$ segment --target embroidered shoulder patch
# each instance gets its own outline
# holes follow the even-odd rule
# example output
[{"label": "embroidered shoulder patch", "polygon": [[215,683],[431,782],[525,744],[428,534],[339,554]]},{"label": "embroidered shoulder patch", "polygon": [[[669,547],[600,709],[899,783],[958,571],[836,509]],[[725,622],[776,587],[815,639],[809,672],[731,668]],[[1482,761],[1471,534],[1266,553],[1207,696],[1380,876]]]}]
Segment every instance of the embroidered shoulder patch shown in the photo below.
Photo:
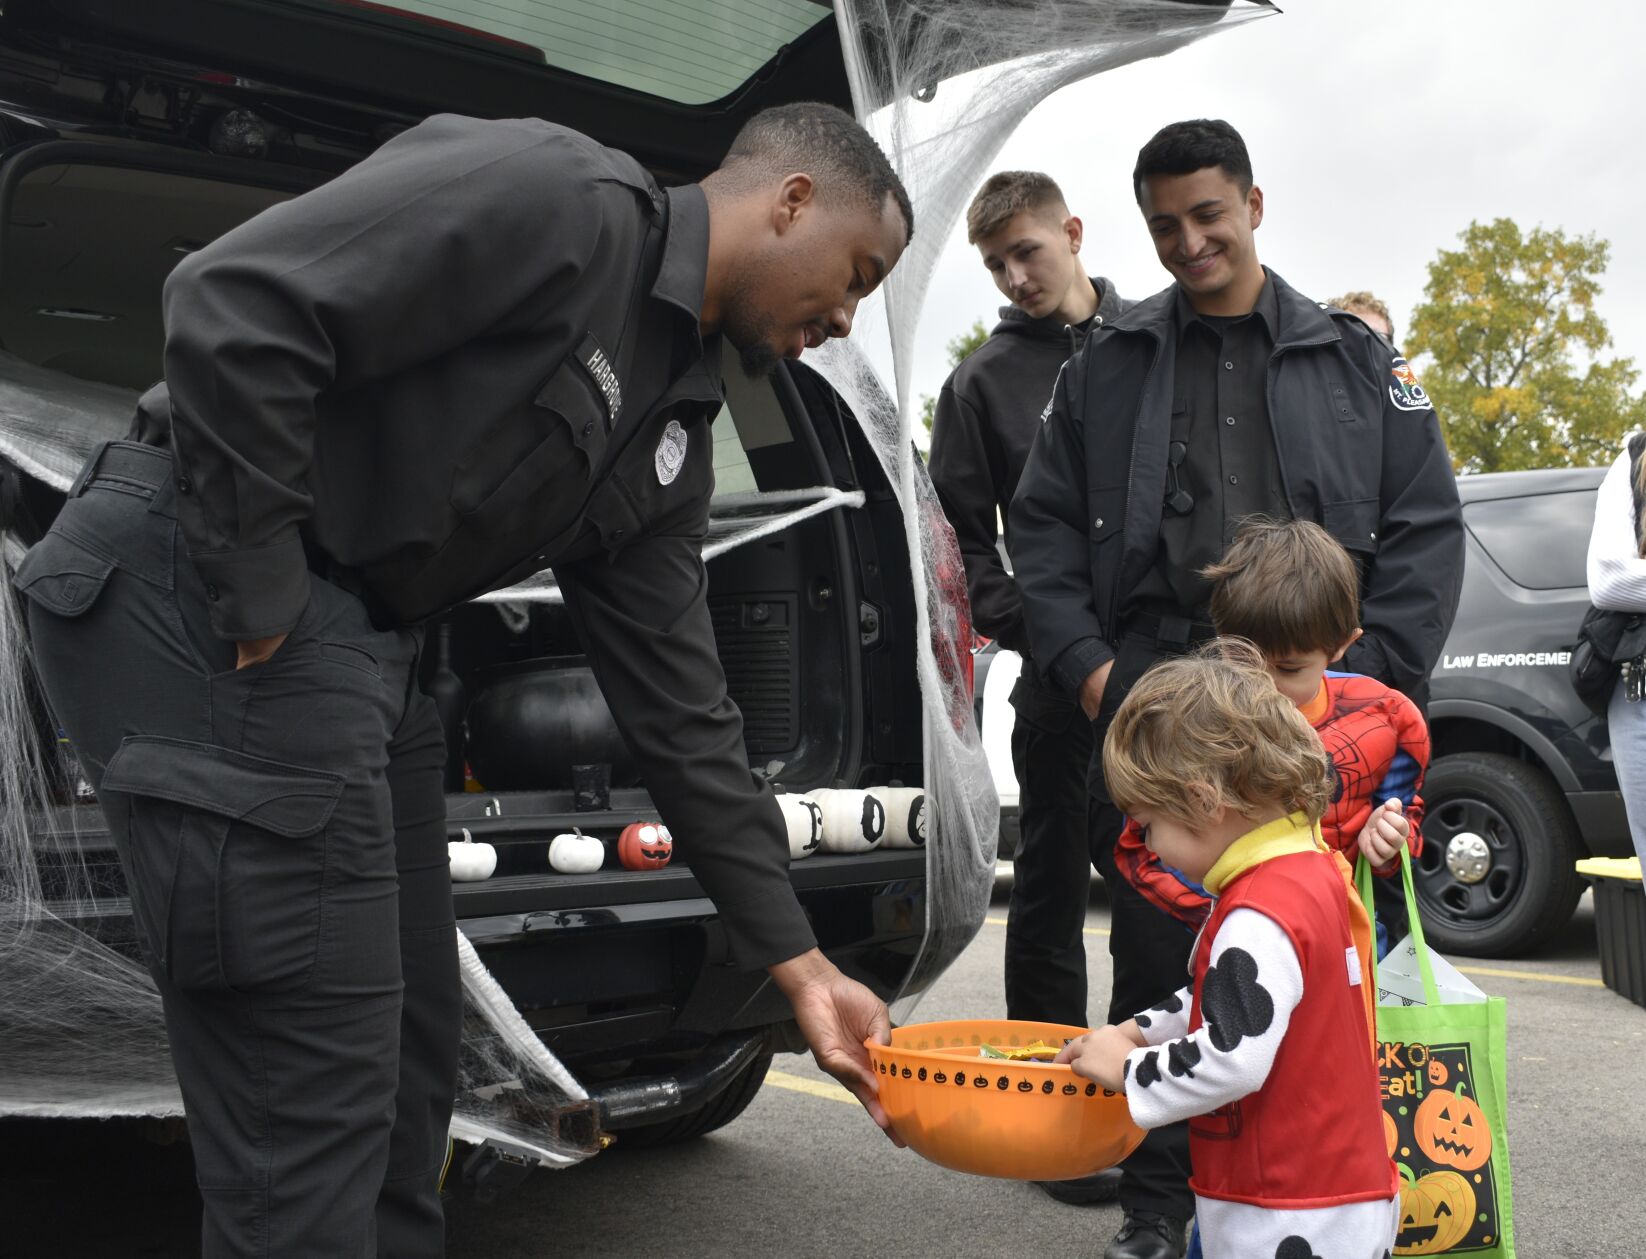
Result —
[{"label": "embroidered shoulder patch", "polygon": [[1404,411],[1420,411],[1433,409],[1431,401],[1405,358],[1396,356],[1391,366],[1393,382],[1389,387],[1390,399],[1394,406]]},{"label": "embroidered shoulder patch", "polygon": [[654,461],[656,473],[661,485],[669,485],[676,479],[685,461],[688,439],[688,435],[677,420],[671,420],[666,426],[655,453]]}]

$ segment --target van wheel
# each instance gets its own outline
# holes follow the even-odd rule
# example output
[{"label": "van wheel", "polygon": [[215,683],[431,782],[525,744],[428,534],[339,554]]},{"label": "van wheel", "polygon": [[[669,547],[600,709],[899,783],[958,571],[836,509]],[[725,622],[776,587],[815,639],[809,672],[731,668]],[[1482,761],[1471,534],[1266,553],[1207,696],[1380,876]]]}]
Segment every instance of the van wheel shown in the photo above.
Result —
[{"label": "van wheel", "polygon": [[1569,921],[1584,888],[1574,866],[1583,853],[1575,822],[1557,786],[1541,768],[1505,755],[1469,752],[1442,756],[1432,764],[1421,792],[1426,806],[1423,824],[1423,853],[1414,864],[1414,882],[1427,941],[1440,951],[1472,956],[1502,957],[1531,952]]},{"label": "van wheel", "polygon": [[760,1089],[772,1061],[772,1052],[765,1052],[752,1059],[724,1090],[699,1109],[659,1123],[623,1129],[616,1133],[616,1149],[647,1148],[693,1140],[729,1124],[746,1109]]}]

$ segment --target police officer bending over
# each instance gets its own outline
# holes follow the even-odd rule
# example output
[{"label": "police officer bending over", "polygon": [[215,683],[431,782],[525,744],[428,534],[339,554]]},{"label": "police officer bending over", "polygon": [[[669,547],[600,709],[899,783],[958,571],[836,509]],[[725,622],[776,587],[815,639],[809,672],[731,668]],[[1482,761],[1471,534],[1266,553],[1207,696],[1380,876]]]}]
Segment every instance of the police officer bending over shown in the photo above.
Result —
[{"label": "police officer bending over", "polygon": [[438,1255],[444,1247],[438,1184],[455,1084],[461,1009],[442,791],[443,739],[434,704],[415,682],[424,619],[552,565],[606,696],[662,814],[719,910],[737,960],[772,972],[817,1057],[885,1125],[860,1041],[888,1033],[885,1006],[823,958],[788,882],[785,830],[772,794],[752,776],[711,633],[701,549],[713,484],[710,421],[722,405],[721,340],[730,341],[751,375],[849,332],[856,307],[897,262],[913,230],[910,201],[880,149],[847,115],[824,105],[793,105],[757,115],[703,183],[661,190],[634,159],[544,121],[432,117],[325,186],[267,211],[181,263],[165,286],[166,381],[141,400],[135,442],[108,444],[86,466],[54,528],[19,570],[48,699],[92,774],[131,887],[134,916],[164,1007],[205,1203],[207,1255]]}]

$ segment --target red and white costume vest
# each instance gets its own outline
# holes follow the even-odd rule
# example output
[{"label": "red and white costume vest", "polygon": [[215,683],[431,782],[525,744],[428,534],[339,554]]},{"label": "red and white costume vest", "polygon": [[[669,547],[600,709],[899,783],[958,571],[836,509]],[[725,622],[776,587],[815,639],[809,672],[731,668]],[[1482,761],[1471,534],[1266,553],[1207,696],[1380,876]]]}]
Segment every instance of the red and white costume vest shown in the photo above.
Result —
[{"label": "red and white costume vest", "polygon": [[1194,994],[1189,1025],[1191,1033],[1205,1024],[1203,998],[1214,938],[1229,915],[1241,907],[1256,910],[1279,926],[1289,938],[1302,972],[1303,992],[1261,1090],[1191,1120],[1192,1187],[1199,1195],[1269,1206],[1310,1207],[1390,1197],[1400,1185],[1385,1145],[1377,1070],[1366,1025],[1360,963],[1352,943],[1344,882],[1328,856],[1310,847],[1272,857],[1246,869],[1223,886],[1194,956]]}]

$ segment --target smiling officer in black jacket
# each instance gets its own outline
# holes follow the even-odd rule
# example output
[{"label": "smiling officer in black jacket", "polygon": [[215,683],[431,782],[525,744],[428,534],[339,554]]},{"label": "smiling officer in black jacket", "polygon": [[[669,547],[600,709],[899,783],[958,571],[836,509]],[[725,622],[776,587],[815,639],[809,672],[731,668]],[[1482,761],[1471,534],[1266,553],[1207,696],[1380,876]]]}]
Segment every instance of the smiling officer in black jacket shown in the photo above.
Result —
[{"label": "smiling officer in black jacket", "polygon": [[[1133,188],[1160,258],[1177,283],[1106,324],[1066,366],[1011,506],[1013,555],[1035,657],[1093,720],[1098,746],[1121,699],[1147,666],[1212,634],[1201,568],[1219,558],[1242,517],[1255,514],[1315,520],[1347,548],[1360,567],[1362,637],[1344,663],[1421,701],[1456,609],[1462,576],[1463,538],[1458,494],[1436,415],[1408,366],[1356,317],[1311,303],[1259,263],[1252,237],[1264,210],[1244,144],[1228,123],[1202,120],[1165,127],[1140,151]],[[1094,847],[1109,887],[1115,980],[1109,1019],[1120,1022],[1179,988],[1191,945],[1189,935],[1122,881],[1111,859],[1121,820],[1103,791],[1100,755],[1091,768]],[[1181,1253],[1183,1222],[1191,1214],[1185,1131],[1178,1126],[1155,1131],[1126,1164],[1121,1196],[1128,1218],[1107,1259],[1148,1259]]]},{"label": "smiling officer in black jacket", "polygon": [[[1019,790],[1020,840],[1016,851],[1005,947],[1005,987],[1008,1018],[1087,1026],[1087,986],[1083,930],[1089,897],[1090,861],[1087,840],[1086,773],[1091,756],[1090,730],[1072,697],[1038,677],[1016,584],[1001,555],[998,522],[1007,512],[1061,366],[1088,335],[1127,308],[1109,280],[1089,278],[1080,257],[1084,231],[1054,180],[1039,171],[1005,171],[986,179],[967,211],[968,236],[1001,292],[1011,301],[987,341],[956,367],[940,393],[934,417],[930,473],[965,560],[974,624],[980,632],[1024,657],[1011,698],[1016,714],[1011,751]],[[1114,1174],[1048,1189],[1064,1200],[1087,1201],[1113,1196]]]},{"label": "smiling officer in black jacket", "polygon": [[442,797],[443,741],[433,702],[415,686],[420,620],[552,565],[614,715],[681,853],[716,904],[737,961],[772,971],[821,1063],[855,1089],[882,1122],[861,1040],[887,1033],[884,1005],[823,958],[788,882],[785,828],[773,796],[751,773],[709,624],[701,549],[713,485],[711,420],[722,404],[721,336],[756,374],[850,329],[855,308],[899,259],[913,227],[908,198],[879,148],[845,113],[804,104],[758,115],[704,183],[661,190],[632,158],[540,120],[429,119],[325,186],[267,211],[181,263],[165,287],[167,385],[144,396],[135,442],[108,445],[86,467],[56,525],[18,572],[50,702],[92,773],[132,889],[134,917],[163,1000],[202,1187],[207,1254],[425,1256],[444,1248],[438,1185],[455,1080],[461,1009]]}]

